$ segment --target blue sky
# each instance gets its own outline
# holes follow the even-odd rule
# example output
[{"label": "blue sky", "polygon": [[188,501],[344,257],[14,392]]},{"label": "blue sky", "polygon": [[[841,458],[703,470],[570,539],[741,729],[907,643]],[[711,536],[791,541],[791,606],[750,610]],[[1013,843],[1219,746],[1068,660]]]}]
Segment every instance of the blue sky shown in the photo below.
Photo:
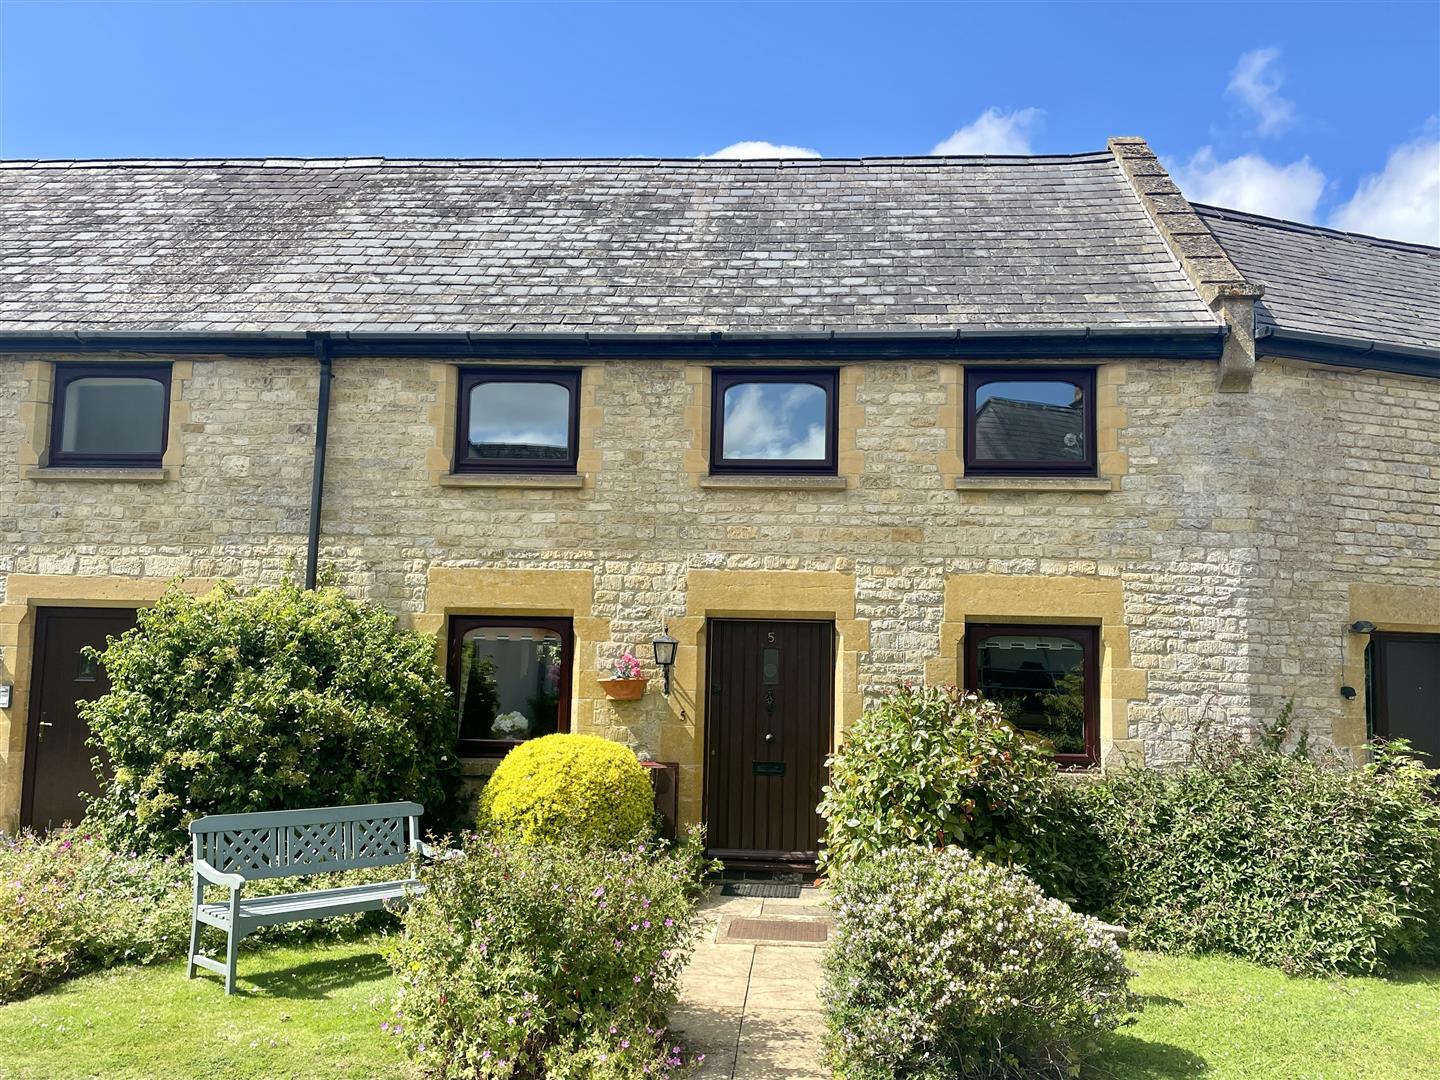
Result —
[{"label": "blue sky", "polygon": [[838,4],[127,3],[0,0],[0,155],[11,157],[374,155],[399,156],[697,156],[753,140],[835,156],[968,152],[1072,152],[1101,148],[1110,134],[1144,134],[1195,199],[1440,244],[1440,3]]}]

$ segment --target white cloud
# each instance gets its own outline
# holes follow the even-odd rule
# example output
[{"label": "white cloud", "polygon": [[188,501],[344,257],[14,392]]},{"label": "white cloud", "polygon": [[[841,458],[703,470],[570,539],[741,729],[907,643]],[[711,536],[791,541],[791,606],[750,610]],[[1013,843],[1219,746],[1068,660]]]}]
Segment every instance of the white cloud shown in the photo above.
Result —
[{"label": "white cloud", "polygon": [[1255,49],[1242,54],[1233,72],[1226,92],[1237,98],[1254,113],[1259,134],[1266,135],[1277,133],[1293,122],[1295,115],[1294,103],[1280,94],[1283,78],[1276,65],[1281,52],[1277,47]]},{"label": "white cloud", "polygon": [[1398,148],[1390,156],[1383,171],[1363,177],[1354,196],[1334,212],[1329,222],[1335,228],[1431,245],[1440,245],[1440,138],[1428,135]]},{"label": "white cloud", "polygon": [[825,399],[823,391],[806,383],[798,385],[749,383],[727,390],[724,407],[723,452],[727,458],[774,460],[822,460],[826,453],[824,418]]},{"label": "white cloud", "polygon": [[1292,220],[1312,221],[1326,181],[1324,174],[1311,163],[1308,156],[1287,165],[1277,165],[1256,154],[1248,154],[1224,161],[1218,161],[1208,145],[1199,151],[1184,165],[1171,169],[1172,175],[1189,200]]},{"label": "white cloud", "polygon": [[1005,113],[994,107],[988,109],[972,123],[959,129],[936,145],[931,153],[935,155],[1022,155],[1031,153],[1030,131],[1039,124],[1044,115],[1043,109],[1027,108]]},{"label": "white cloud", "polygon": [[710,159],[744,160],[751,159],[802,158],[822,158],[821,154],[813,148],[784,144],[775,144],[765,141],[740,141],[727,146],[713,153],[701,156]]}]

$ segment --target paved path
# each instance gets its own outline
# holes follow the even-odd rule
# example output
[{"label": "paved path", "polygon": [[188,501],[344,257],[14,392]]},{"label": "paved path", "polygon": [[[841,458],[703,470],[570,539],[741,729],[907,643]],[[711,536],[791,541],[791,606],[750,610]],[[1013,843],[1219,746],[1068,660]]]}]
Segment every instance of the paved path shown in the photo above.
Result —
[{"label": "paved path", "polygon": [[[719,896],[718,887],[701,906],[708,919],[707,929],[685,974],[679,1005],[671,1017],[688,1050],[703,1052],[707,1060],[694,1076],[708,1080],[827,1080],[829,1073],[820,1063],[820,1039],[823,1026],[819,997],[823,945],[810,942],[764,943],[730,934],[731,924],[736,918],[790,923],[800,933],[815,937],[814,926],[831,923],[821,892],[807,889],[799,900]],[[757,929],[741,925],[736,932]]]}]

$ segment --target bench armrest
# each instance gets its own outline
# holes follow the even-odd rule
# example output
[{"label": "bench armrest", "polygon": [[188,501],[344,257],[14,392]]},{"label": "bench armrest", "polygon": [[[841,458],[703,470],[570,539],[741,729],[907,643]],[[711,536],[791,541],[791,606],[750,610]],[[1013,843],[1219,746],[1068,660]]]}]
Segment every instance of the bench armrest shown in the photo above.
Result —
[{"label": "bench armrest", "polygon": [[193,865],[195,872],[201,877],[212,884],[225,886],[233,890],[238,890],[246,883],[246,879],[239,874],[227,873],[222,873],[203,860],[194,860]]}]

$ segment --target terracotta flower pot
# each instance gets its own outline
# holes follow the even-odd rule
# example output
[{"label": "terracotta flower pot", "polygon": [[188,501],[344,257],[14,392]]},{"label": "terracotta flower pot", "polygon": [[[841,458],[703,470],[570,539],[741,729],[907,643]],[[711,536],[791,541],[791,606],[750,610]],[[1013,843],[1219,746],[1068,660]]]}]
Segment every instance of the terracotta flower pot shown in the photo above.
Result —
[{"label": "terracotta flower pot", "polygon": [[643,696],[648,680],[641,678],[632,679],[610,678],[599,680],[600,686],[607,697],[613,700],[630,701],[638,700]]}]

